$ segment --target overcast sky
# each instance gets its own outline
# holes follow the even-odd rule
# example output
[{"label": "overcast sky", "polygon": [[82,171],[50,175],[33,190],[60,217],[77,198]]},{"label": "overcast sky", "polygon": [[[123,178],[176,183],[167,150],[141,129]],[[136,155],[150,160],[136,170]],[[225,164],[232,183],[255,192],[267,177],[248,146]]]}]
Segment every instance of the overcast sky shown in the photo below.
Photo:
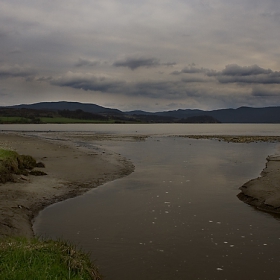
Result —
[{"label": "overcast sky", "polygon": [[0,106],[47,101],[58,101],[62,100],[92,103],[125,111],[138,109],[153,111],[193,108],[203,109],[234,108],[245,106],[261,107],[268,106],[280,106],[280,0],[274,0],[105,0],[0,0]]}]

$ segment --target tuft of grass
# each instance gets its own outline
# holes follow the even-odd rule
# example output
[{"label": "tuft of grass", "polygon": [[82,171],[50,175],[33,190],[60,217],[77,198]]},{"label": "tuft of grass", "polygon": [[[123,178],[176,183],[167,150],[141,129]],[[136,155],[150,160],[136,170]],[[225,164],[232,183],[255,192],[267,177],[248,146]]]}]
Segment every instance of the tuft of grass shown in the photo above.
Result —
[{"label": "tuft of grass", "polygon": [[27,169],[29,170],[33,169],[36,165],[36,160],[32,157],[28,155],[20,155],[16,152],[10,150],[0,149],[0,183],[4,183],[8,181],[13,181],[13,174],[19,174],[28,175],[28,173]]},{"label": "tuft of grass", "polygon": [[35,176],[43,176],[48,174],[40,170],[31,170],[29,174]]},{"label": "tuft of grass", "polygon": [[46,240],[42,241],[37,238],[30,239],[22,238],[8,238],[0,241],[0,279],[6,280],[27,279],[37,280],[69,279],[78,280],[82,279],[87,280],[101,280],[102,277],[97,268],[90,260],[88,255],[76,249],[76,247],[72,245],[62,241]]}]

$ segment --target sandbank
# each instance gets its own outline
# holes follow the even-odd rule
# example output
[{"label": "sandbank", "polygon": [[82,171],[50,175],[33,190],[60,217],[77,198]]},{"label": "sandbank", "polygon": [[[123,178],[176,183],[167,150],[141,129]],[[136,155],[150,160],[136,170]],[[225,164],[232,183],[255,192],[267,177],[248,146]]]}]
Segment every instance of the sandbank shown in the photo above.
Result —
[{"label": "sandbank", "polygon": [[256,207],[261,210],[280,214],[280,156],[268,156],[266,166],[262,172],[260,177],[250,180],[240,187],[241,193],[238,194],[238,198],[246,203]]},{"label": "sandbank", "polygon": [[39,211],[49,205],[84,193],[89,190],[107,182],[127,175],[134,171],[134,167],[132,163],[120,155],[113,152],[102,149],[90,150],[79,146],[71,145],[65,141],[56,141],[50,138],[49,140],[39,138],[35,135],[27,135],[24,133],[0,132],[0,147],[6,149],[11,149],[16,151],[20,154],[30,155],[35,158],[37,162],[43,162],[45,165],[44,171],[48,174],[45,176],[37,176],[19,177],[16,182],[9,182],[4,184],[0,184],[0,237],[11,236],[18,236],[33,237],[32,225],[32,221]]}]

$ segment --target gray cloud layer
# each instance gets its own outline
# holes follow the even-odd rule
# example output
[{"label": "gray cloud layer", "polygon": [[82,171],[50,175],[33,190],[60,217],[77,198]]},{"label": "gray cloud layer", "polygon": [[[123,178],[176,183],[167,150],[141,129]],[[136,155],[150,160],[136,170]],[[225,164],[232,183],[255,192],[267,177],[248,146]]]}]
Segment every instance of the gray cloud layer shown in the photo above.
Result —
[{"label": "gray cloud layer", "polygon": [[220,83],[243,83],[256,84],[254,83],[261,84],[280,84],[280,72],[262,68],[257,65],[248,66],[242,67],[234,64],[232,65],[227,65],[223,71],[219,72],[208,72],[207,75],[210,76],[215,76]]},{"label": "gray cloud layer", "polygon": [[0,0],[0,79],[1,105],[58,100],[67,100],[97,103],[101,105],[109,104],[120,109],[136,109],[151,110],[176,109],[178,105],[188,108],[214,109],[224,107],[280,105],[279,85],[280,77],[279,44],[280,1],[270,0],[235,0],[200,1],[194,0],[184,1],[178,0],[156,1],[152,0],[134,1],[123,0],[91,1],[63,0],[59,1],[27,0]]}]

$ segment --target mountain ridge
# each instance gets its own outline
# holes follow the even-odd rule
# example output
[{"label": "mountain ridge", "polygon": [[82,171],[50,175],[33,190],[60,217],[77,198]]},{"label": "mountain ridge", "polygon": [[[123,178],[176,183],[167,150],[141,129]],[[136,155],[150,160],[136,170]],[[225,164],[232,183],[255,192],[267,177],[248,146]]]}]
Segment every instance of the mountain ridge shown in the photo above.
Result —
[{"label": "mountain ridge", "polygon": [[148,112],[140,110],[128,111],[122,111],[117,109],[102,107],[102,106],[90,103],[86,103],[62,101],[56,102],[42,102],[30,104],[24,104],[9,106],[2,106],[1,108],[16,108],[18,109],[22,108],[40,110],[67,110],[72,111],[81,110],[85,112],[110,116],[116,116],[126,118],[131,118],[146,122],[188,122],[187,119],[192,117],[195,122],[204,122],[237,123],[280,123],[280,106],[262,107],[254,108],[256,107],[243,106],[235,109],[233,108],[218,109],[209,111],[197,109],[181,109],[158,112]]}]

